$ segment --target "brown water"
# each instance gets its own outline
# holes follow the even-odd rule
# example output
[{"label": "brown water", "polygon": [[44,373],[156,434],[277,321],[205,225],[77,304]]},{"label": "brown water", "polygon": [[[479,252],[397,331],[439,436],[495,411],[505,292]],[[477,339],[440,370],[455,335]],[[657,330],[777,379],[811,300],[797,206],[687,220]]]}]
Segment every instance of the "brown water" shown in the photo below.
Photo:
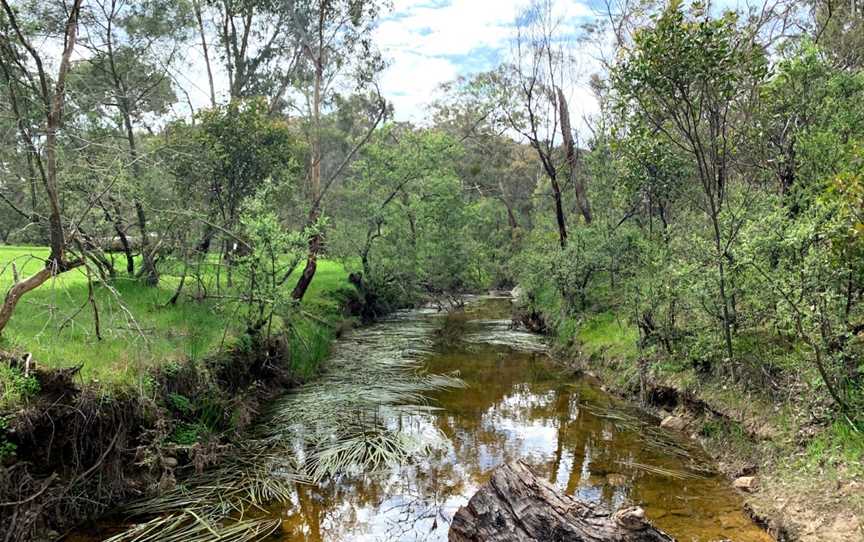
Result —
[{"label": "brown water", "polygon": [[[453,515],[488,478],[495,467],[507,462],[523,459],[563,491],[614,509],[625,504],[641,504],[650,520],[682,542],[705,541],[768,542],[772,539],[745,516],[741,499],[726,479],[708,470],[709,460],[686,436],[659,429],[658,421],[603,392],[595,381],[571,376],[552,363],[540,336],[509,329],[510,299],[485,297],[473,300],[464,313],[447,317],[430,310],[406,311],[378,324],[354,332],[336,343],[329,363],[343,372],[373,359],[420,358],[430,373],[458,372],[467,387],[434,394],[428,402],[438,410],[383,408],[376,415],[386,426],[437,444],[426,458],[381,472],[334,476],[317,485],[297,485],[290,502],[272,505],[264,514],[281,519],[281,528],[269,541],[444,541]],[[101,540],[129,525],[107,521],[66,539],[78,542]],[[363,393],[364,387],[350,384],[338,393]],[[277,412],[297,404],[289,401],[273,405]]]},{"label": "brown water", "polygon": [[442,445],[425,460],[381,473],[340,477],[316,486],[298,486],[294,502],[273,506],[270,512],[284,518],[278,540],[301,541],[446,540],[449,523],[454,514],[487,479],[496,466],[521,458],[562,490],[613,509],[630,502],[643,506],[650,520],[681,541],[707,541],[729,539],[738,542],[764,542],[772,539],[745,516],[740,498],[723,477],[706,471],[707,458],[683,436],[660,431],[656,421],[601,391],[596,383],[565,375],[550,362],[536,336],[508,330],[509,299],[482,298],[470,305],[464,316],[452,318],[421,312],[385,325],[384,329],[434,321],[437,339],[425,362],[430,372],[458,371],[468,387],[436,394],[431,403],[441,408],[429,416],[396,417],[391,421],[407,431],[443,435]]}]

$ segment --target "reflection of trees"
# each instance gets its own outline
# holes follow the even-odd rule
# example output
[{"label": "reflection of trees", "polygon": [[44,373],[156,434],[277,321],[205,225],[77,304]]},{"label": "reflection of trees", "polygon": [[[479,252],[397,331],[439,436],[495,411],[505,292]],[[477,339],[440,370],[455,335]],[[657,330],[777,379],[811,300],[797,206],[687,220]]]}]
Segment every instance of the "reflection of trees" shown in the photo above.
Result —
[{"label": "reflection of trees", "polygon": [[[393,418],[392,426],[409,431],[421,431],[425,422],[444,434],[449,446],[416,463],[384,473],[340,477],[317,487],[299,487],[296,502],[284,509],[286,539],[314,542],[345,539],[361,533],[383,540],[446,540],[451,515],[487,478],[490,470],[501,463],[521,459],[527,446],[540,453],[529,458],[539,473],[570,493],[615,507],[625,499],[669,510],[698,506],[717,511],[717,507],[703,501],[682,501],[682,495],[710,498],[718,495],[716,481],[681,480],[651,475],[624,464],[643,463],[674,469],[682,469],[681,460],[645,445],[639,420],[589,383],[564,381],[543,367],[544,360],[494,347],[478,345],[466,346],[447,342],[429,363],[431,373],[458,371],[468,385],[466,389],[436,393],[431,403],[443,409],[419,422],[416,418]],[[455,336],[465,331],[464,321],[451,321]],[[528,440],[531,429],[549,430],[551,434],[535,433],[533,444]]]},{"label": "reflection of trees", "polygon": [[[286,539],[313,542],[343,539],[358,532],[367,532],[384,540],[397,540],[411,533],[411,538],[445,539],[452,511],[446,510],[455,499],[470,491],[464,484],[464,477],[455,464],[437,461],[425,461],[418,464],[406,466],[397,472],[353,476],[330,482],[322,486],[297,486],[297,504],[283,511],[285,522],[283,532]],[[374,525],[363,524],[369,518],[373,518]]]}]

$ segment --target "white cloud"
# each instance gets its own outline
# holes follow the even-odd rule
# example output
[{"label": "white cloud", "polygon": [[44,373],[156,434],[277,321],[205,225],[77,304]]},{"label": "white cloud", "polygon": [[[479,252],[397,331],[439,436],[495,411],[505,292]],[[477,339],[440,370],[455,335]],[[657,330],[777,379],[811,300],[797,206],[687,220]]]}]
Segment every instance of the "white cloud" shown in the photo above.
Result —
[{"label": "white cloud", "polygon": [[[382,20],[375,32],[375,40],[390,64],[382,77],[382,91],[395,103],[397,119],[421,122],[425,119],[424,107],[433,99],[437,86],[460,75],[469,75],[494,67],[494,63],[504,58],[509,50],[509,43],[514,33],[514,19],[526,0],[395,0],[393,12]],[[569,30],[577,28],[576,21],[592,15],[591,8],[580,0],[558,0],[555,8]],[[591,95],[575,90],[581,103]],[[574,117],[582,112],[576,109]]]},{"label": "white cloud", "polygon": [[432,99],[436,87],[443,82],[456,78],[460,73],[458,67],[452,62],[443,58],[429,57],[408,49],[394,50],[391,54],[393,61],[392,66],[381,75],[381,86],[386,98],[394,104],[397,115],[400,119],[411,120],[420,120],[418,116],[422,116],[422,107]]},{"label": "white cloud", "polygon": [[[386,98],[394,104],[397,118],[421,124],[428,118],[425,107],[435,99],[438,86],[461,75],[469,75],[493,68],[507,57],[514,34],[514,22],[518,12],[526,5],[527,0],[394,0],[394,9],[383,17],[375,30],[374,40],[390,64],[380,78],[381,89]],[[196,40],[184,52],[185,64],[171,74],[188,94],[194,109],[208,107],[210,100],[203,54]],[[593,15],[585,0],[555,0],[557,14],[565,23],[564,32],[575,32],[580,22]],[[565,90],[570,100],[574,126],[579,126],[581,117],[598,109],[592,95],[584,84]],[[218,101],[225,102],[228,86],[227,75],[219,60],[215,35],[209,38]],[[576,51],[580,57],[586,57],[579,74],[587,76],[586,66],[593,62],[586,51]],[[181,114],[187,110],[184,95],[177,107]]]}]

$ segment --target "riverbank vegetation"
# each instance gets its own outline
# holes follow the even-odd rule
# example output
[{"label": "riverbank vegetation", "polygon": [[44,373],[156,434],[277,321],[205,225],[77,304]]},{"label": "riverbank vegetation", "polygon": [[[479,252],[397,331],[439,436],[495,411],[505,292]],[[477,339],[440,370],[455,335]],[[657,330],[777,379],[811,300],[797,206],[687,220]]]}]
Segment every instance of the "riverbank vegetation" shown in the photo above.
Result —
[{"label": "riverbank vegetation", "polygon": [[[345,327],[421,301],[459,310],[465,292],[517,287],[521,324],[554,336],[562,355],[608,378],[610,386],[647,401],[660,389],[707,404],[716,415],[690,428],[714,444],[741,442],[735,462],[764,467],[767,501],[800,470],[806,499],[826,498],[830,487],[860,487],[864,431],[864,243],[864,13],[855,2],[777,2],[733,12],[702,2],[607,2],[588,18],[569,18],[553,0],[528,1],[515,16],[510,52],[490,69],[444,83],[420,125],[402,121],[378,84],[387,52],[375,48],[375,28],[389,7],[378,1],[246,2],[61,0],[39,3],[0,0],[0,154],[0,287],[0,406],[4,411],[0,445],[9,493],[0,511],[19,513],[12,540],[55,529],[135,495],[153,493],[155,479],[170,487],[177,456],[152,452],[167,444],[198,448],[179,459],[202,469],[273,393],[317,376],[332,339]],[[66,452],[28,457],[58,403],[104,418],[96,444],[59,439]],[[131,473],[135,450],[148,451],[154,475],[137,485],[86,485],[110,463],[115,481]],[[813,508],[862,514],[860,497]],[[597,105],[578,115],[579,97]],[[202,78],[195,83],[186,72],[195,63]]]}]

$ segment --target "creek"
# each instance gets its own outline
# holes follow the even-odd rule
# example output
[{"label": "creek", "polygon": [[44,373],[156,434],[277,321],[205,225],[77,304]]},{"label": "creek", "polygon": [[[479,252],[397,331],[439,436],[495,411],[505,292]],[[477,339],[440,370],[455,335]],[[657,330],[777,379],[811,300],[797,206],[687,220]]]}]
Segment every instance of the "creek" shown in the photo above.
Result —
[{"label": "creek", "polygon": [[[657,427],[658,421],[629,403],[604,392],[593,378],[573,376],[549,358],[543,337],[510,328],[511,302],[509,298],[485,296],[471,299],[465,310],[447,315],[431,309],[405,310],[379,323],[347,334],[335,344],[329,363],[345,373],[345,359],[412,358],[429,375],[457,374],[465,387],[444,386],[423,395],[421,408],[377,408],[376,423],[389,431],[422,444],[422,452],[398,465],[374,469],[352,469],[337,476],[326,476],[316,484],[298,483],[279,501],[254,514],[280,522],[269,541],[446,541],[450,520],[500,464],[522,459],[564,492],[615,509],[626,504],[639,504],[653,523],[682,542],[702,541],[770,542],[771,538],[745,515],[742,499],[726,478],[711,469],[711,461],[692,438]],[[354,383],[343,374],[340,381],[346,388],[338,394],[362,394],[387,382]],[[276,411],[297,409],[297,396],[306,393],[301,387],[275,406]],[[95,540],[116,532],[116,525],[101,532],[70,540]]]}]

